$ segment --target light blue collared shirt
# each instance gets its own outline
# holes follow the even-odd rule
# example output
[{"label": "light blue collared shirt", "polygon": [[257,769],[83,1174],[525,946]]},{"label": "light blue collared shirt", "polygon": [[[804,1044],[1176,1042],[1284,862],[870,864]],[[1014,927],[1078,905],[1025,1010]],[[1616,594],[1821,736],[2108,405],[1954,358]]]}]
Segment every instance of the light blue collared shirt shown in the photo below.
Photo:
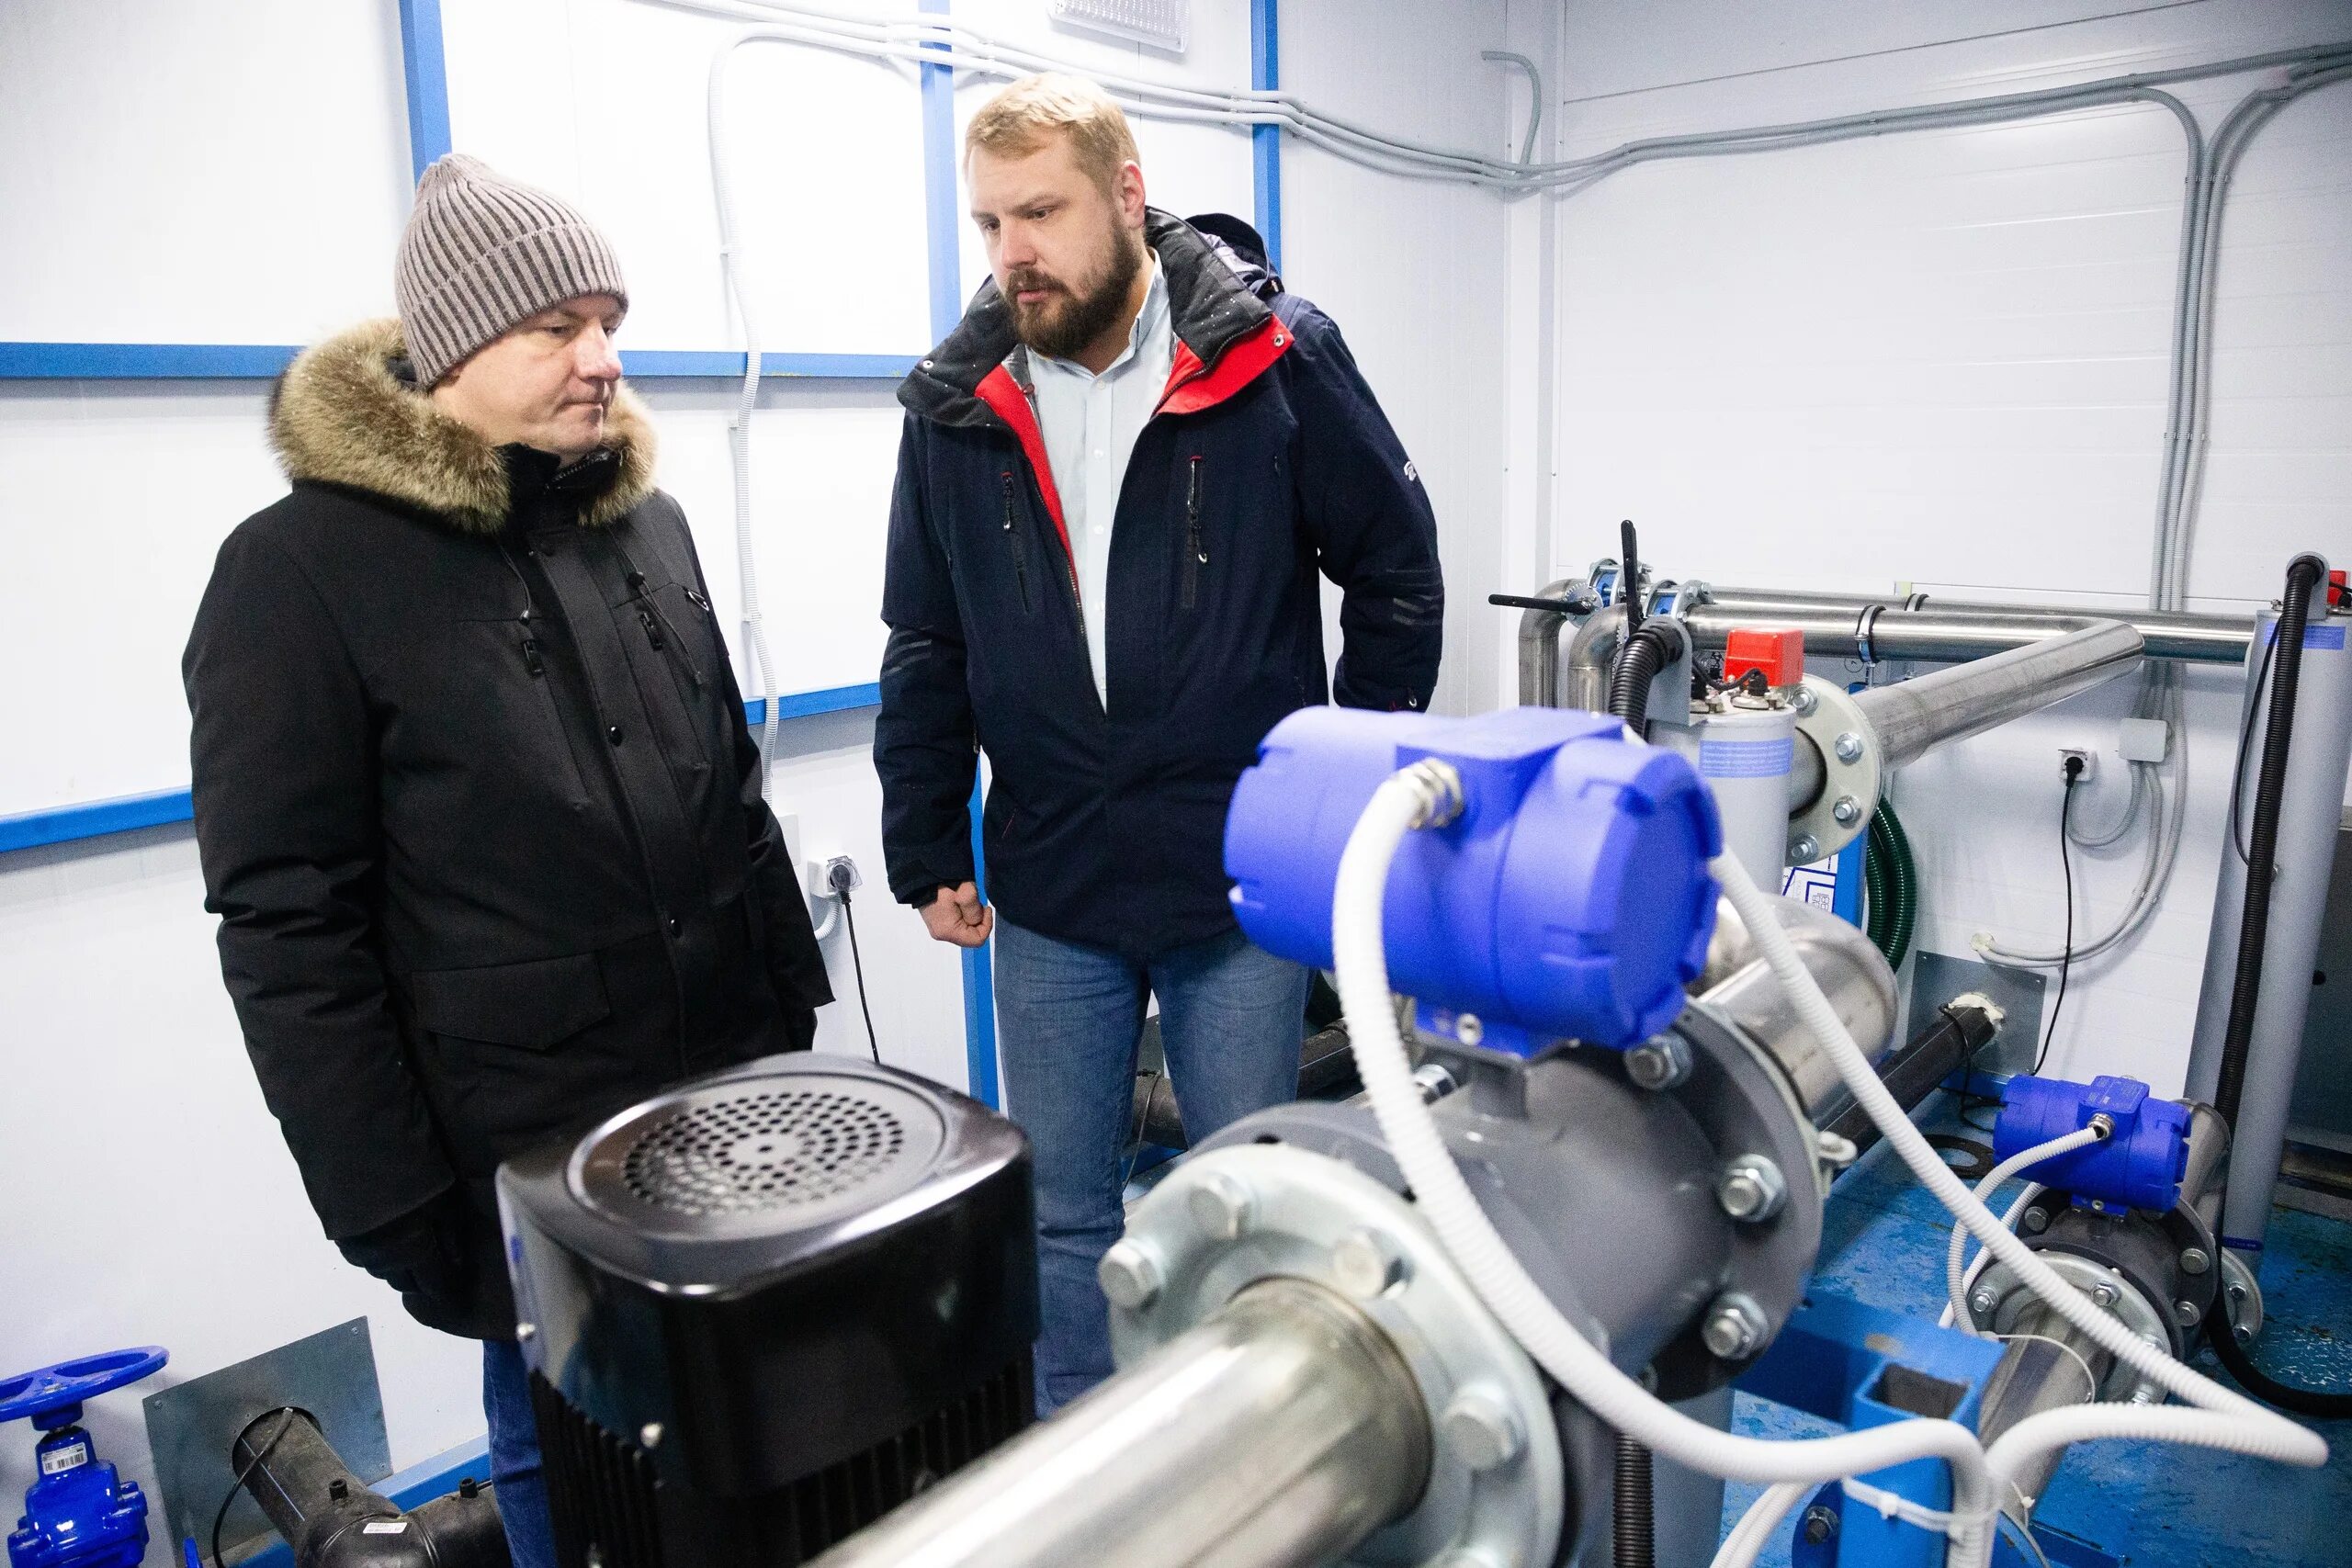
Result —
[{"label": "light blue collared shirt", "polygon": [[1077,574],[1093,679],[1107,710],[1106,646],[1107,587],[1113,529],[1123,480],[1135,446],[1162,396],[1171,367],[1174,344],[1165,279],[1155,256],[1147,252],[1152,276],[1125,351],[1098,376],[1073,361],[1030,354],[1032,389],[1052,476],[1060,499]]}]

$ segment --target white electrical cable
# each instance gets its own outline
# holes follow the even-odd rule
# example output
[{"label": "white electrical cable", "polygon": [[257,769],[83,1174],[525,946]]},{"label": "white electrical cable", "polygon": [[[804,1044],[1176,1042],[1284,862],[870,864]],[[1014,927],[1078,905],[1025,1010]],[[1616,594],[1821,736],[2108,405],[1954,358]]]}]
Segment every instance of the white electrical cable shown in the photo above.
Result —
[{"label": "white electrical cable", "polygon": [[1429,809],[1434,793],[1419,772],[1389,779],[1374,794],[1342,852],[1334,896],[1333,940],[1340,992],[1357,1063],[1381,1130],[1423,1215],[1491,1310],[1544,1370],[1600,1420],[1675,1462],[1730,1480],[1814,1484],[1920,1458],[1941,1458],[1951,1465],[1957,1505],[1964,1512],[1984,1512],[1993,1496],[1975,1435],[1951,1421],[1918,1419],[1827,1438],[1777,1441],[1733,1435],[1695,1420],[1664,1404],[1616,1367],[1568,1324],[1493,1229],[1453,1161],[1416,1087],[1390,1004],[1382,930],[1385,879],[1399,843]]},{"label": "white electrical cable", "polygon": [[1721,1543],[1710,1564],[1710,1568],[1752,1568],[1768,1542],[1790,1512],[1814,1489],[1815,1483],[1782,1483],[1767,1488],[1751,1505]]},{"label": "white electrical cable", "polygon": [[[2042,1185],[2030,1183],[2001,1216],[2003,1226],[2014,1231],[2020,1215],[2047,1190]],[[1992,1261],[1992,1255],[1981,1248],[1970,1264],[1962,1279],[1963,1295]],[[1948,1302],[1939,1321],[1939,1327],[1952,1327],[1955,1314]]]},{"label": "white electrical cable", "polygon": [[[1382,783],[1342,851],[1334,893],[1333,943],[1340,989],[1361,1075],[1384,1136],[1421,1213],[1488,1307],[1544,1369],[1600,1420],[1681,1464],[1728,1479],[1790,1483],[1851,1477],[1907,1458],[1939,1456],[1952,1464],[1955,1516],[1965,1522],[1990,1518],[1985,1458],[1973,1435],[1953,1423],[1922,1418],[1831,1438],[1773,1442],[1725,1433],[1690,1419],[1656,1399],[1580,1337],[1519,1263],[1468,1190],[1415,1086],[1390,1005],[1383,932],[1386,877],[1402,839],[1448,801],[1459,806],[1459,778],[1441,763],[1422,762]],[[2199,1374],[2143,1340],[2074,1289],[2018,1240],[1958,1180],[1891,1096],[1781,929],[1769,900],[1731,855],[1711,863],[1730,900],[1781,987],[1851,1092],[1913,1173],[2041,1298],[2109,1353],[2200,1410],[2107,1405],[2030,1418],[2003,1438],[1996,1483],[2051,1447],[2098,1436],[2173,1438],[2314,1467],[2326,1461],[2327,1445],[2316,1435]],[[1950,1551],[1953,1562],[1971,1568],[1989,1562],[1994,1533],[1988,1524],[1964,1523]]]},{"label": "white electrical cable", "polygon": [[[2018,1173],[2045,1159],[2053,1158],[2109,1137],[2111,1125],[2103,1115],[2098,1122],[2025,1150],[1996,1165],[1973,1189],[1973,1195],[1980,1203]],[[1946,1275],[1951,1325],[1973,1337],[1985,1337],[1975,1329],[1967,1305],[1962,1258],[1969,1229],[1964,1221],[1953,1226],[1947,1256]],[[2000,1222],[2007,1231],[2018,1210],[2014,1207]]]}]

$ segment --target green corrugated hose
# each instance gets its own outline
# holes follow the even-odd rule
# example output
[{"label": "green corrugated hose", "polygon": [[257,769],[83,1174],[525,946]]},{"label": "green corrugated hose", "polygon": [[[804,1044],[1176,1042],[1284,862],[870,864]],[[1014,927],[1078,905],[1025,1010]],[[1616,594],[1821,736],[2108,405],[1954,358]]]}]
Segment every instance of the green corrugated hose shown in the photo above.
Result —
[{"label": "green corrugated hose", "polygon": [[1871,818],[1863,860],[1863,871],[1867,901],[1866,933],[1893,966],[1899,969],[1908,953],[1917,928],[1917,871],[1908,839],[1889,803],[1882,799]]}]

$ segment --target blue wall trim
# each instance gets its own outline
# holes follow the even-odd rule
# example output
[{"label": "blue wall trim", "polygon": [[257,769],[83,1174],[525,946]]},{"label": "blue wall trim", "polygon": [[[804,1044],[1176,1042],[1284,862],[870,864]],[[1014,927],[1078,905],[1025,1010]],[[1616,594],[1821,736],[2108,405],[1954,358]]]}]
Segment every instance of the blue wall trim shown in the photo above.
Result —
[{"label": "blue wall trim", "polygon": [[[288,345],[88,344],[0,342],[0,379],[165,379],[187,378],[270,379],[281,374],[300,349]],[[899,379],[915,366],[917,355],[768,353],[762,355],[763,377],[845,379]],[[744,365],[741,352],[636,350],[622,353],[625,374],[634,378],[740,378]]]},{"label": "blue wall trim", "polygon": [[193,817],[189,791],[182,788],[7,816],[0,816],[0,853],[188,820]]},{"label": "blue wall trim", "polygon": [[400,0],[399,8],[413,179],[420,179],[432,162],[452,150],[440,0]]},{"label": "blue wall trim", "polygon": [[[1276,272],[1282,267],[1281,128],[1261,124],[1251,128],[1255,226],[1266,243],[1269,258]],[[1251,70],[1253,89],[1271,90],[1279,88],[1278,0],[1251,0]]]},{"label": "blue wall trim", "polygon": [[[910,371],[918,361],[918,355],[763,353],[761,357],[762,377],[897,380]],[[634,378],[741,378],[745,364],[741,352],[701,351],[624,350],[620,355],[626,375]]]},{"label": "blue wall trim", "polygon": [[283,345],[164,344],[10,342],[0,344],[0,379],[275,378],[300,350]]},{"label": "blue wall trim", "polygon": [[[960,274],[958,197],[954,71],[949,65],[921,65],[925,225],[929,249],[928,275],[931,326],[934,341],[944,340],[960,321],[963,306]],[[967,1036],[967,1090],[973,1098],[994,1108],[1000,1104],[999,1080],[990,947],[962,950]],[[985,897],[986,880],[981,828],[984,795],[977,780],[969,806],[976,883]],[[949,0],[921,0],[922,12],[944,15],[949,11]]]},{"label": "blue wall trim", "polygon": [[[191,791],[181,788],[0,817],[0,853],[96,838],[150,827],[185,822],[192,818]],[[777,699],[779,721],[877,705],[881,695],[876,682],[787,694]],[[754,699],[744,704],[747,723],[756,728],[765,722],[765,699]]]}]

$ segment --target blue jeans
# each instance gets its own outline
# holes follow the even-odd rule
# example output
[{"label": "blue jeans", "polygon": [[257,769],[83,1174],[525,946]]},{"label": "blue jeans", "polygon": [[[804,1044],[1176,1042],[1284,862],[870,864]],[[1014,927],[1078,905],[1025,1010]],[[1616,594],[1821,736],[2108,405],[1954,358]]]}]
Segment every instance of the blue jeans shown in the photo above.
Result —
[{"label": "blue jeans", "polygon": [[1043,1327],[1036,1355],[1038,1410],[1046,1416],[1112,1372],[1106,1304],[1095,1274],[1100,1259],[1123,1231],[1121,1161],[1133,1130],[1133,1081],[1148,997],[1158,997],[1163,1045],[1189,1141],[1195,1145],[1245,1114],[1295,1098],[1308,972],[1251,946],[1238,931],[1141,962],[1023,930],[999,918],[994,953],[994,988],[1007,1110],[1033,1140]]},{"label": "blue jeans", "polygon": [[483,1403],[488,1429],[490,1466],[497,1506],[507,1538],[514,1568],[555,1568],[556,1555],[536,1422],[528,1388],[526,1366],[516,1344],[492,1339],[483,1345]]}]

